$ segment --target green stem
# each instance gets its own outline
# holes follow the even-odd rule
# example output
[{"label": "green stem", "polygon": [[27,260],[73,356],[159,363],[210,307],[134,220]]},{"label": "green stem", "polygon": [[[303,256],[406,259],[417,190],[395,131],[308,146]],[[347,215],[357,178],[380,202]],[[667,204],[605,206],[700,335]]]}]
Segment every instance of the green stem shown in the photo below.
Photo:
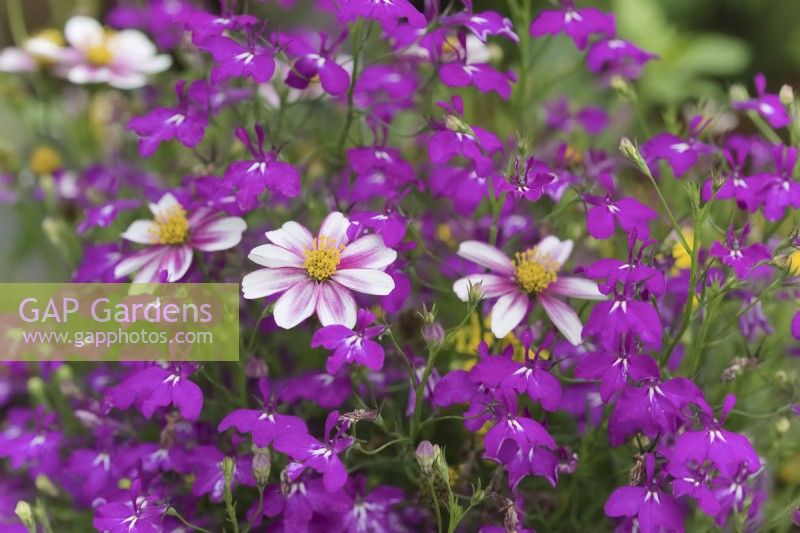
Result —
[{"label": "green stem", "polygon": [[169,507],[166,514],[177,518],[185,525],[195,531],[202,533],[211,533],[211,531],[201,527],[193,524],[186,520],[174,507]]},{"label": "green stem", "polygon": [[434,487],[432,480],[429,479],[427,483],[433,503],[434,508],[437,522],[438,533],[442,533],[442,521],[441,512],[437,496]]},{"label": "green stem", "polygon": [[357,19],[353,33],[353,41],[354,45],[353,56],[353,68],[350,85],[348,89],[347,100],[347,113],[344,127],[338,142],[336,153],[341,158],[353,120],[355,110],[354,105],[354,91],[358,75],[362,50],[364,45],[369,37],[369,34],[372,26],[371,22],[368,28],[365,37],[361,39],[362,27],[362,19]]},{"label": "green stem", "polygon": [[6,0],[6,4],[8,16],[8,22],[14,44],[18,46],[22,46],[27,38],[27,33],[23,10],[20,0]]}]

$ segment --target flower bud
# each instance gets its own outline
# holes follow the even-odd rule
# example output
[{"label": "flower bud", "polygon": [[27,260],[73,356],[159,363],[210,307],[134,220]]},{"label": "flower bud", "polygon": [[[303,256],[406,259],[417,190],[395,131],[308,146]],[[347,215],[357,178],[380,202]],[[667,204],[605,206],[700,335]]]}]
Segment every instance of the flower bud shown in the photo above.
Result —
[{"label": "flower bud", "polygon": [[429,441],[421,441],[416,450],[415,455],[417,462],[424,476],[430,475],[434,464],[437,460],[440,454],[440,449],[438,445],[434,445]]},{"label": "flower bud", "polygon": [[791,423],[789,419],[785,417],[780,417],[776,423],[776,430],[782,434],[788,432],[791,426]]},{"label": "flower bud", "polygon": [[230,485],[232,482],[235,469],[235,460],[231,457],[226,457],[222,460],[221,467],[226,485]]},{"label": "flower bud", "polygon": [[462,120],[462,119],[456,116],[449,114],[445,116],[445,125],[447,129],[458,132],[465,132],[467,129],[467,127]]},{"label": "flower bud", "polygon": [[476,307],[481,300],[483,299],[484,295],[484,291],[482,285],[482,281],[477,283],[470,283],[469,287],[468,296],[468,305],[472,308]]},{"label": "flower bud", "polygon": [[783,106],[789,108],[793,106],[795,101],[795,98],[793,90],[791,86],[785,84],[781,88],[779,94],[779,98]]},{"label": "flower bud", "polygon": [[430,324],[425,326],[423,330],[423,337],[428,345],[437,345],[441,344],[444,340],[445,334],[444,330],[442,326],[439,322],[434,322]]},{"label": "flower bud", "polygon": [[651,174],[649,168],[639,150],[631,140],[626,137],[623,137],[620,142],[619,149],[623,156],[627,159],[643,172],[647,175]]},{"label": "flower bud", "polygon": [[251,466],[252,464],[252,472],[258,486],[262,488],[267,484],[271,468],[270,452],[268,448],[255,448]]},{"label": "flower bud", "polygon": [[33,515],[33,511],[30,504],[23,500],[17,502],[15,509],[15,513],[17,516],[29,530],[36,531],[36,526],[35,521]]},{"label": "flower bud", "polygon": [[743,101],[749,99],[749,95],[746,89],[742,85],[736,84],[730,87],[729,94],[730,99],[732,102]]},{"label": "flower bud", "polygon": [[49,496],[53,497],[57,497],[59,494],[58,488],[52,482],[49,477],[43,474],[39,474],[35,479],[35,487],[41,492]]},{"label": "flower bud", "polygon": [[793,524],[797,526],[800,526],[800,507],[796,507],[793,511],[791,516]]}]

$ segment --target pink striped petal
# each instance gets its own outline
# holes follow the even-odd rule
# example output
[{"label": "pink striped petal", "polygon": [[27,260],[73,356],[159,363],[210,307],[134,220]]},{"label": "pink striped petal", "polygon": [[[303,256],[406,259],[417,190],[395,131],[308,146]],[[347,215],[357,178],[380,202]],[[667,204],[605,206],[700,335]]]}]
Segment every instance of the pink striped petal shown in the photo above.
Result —
[{"label": "pink striped petal", "polygon": [[134,254],[123,259],[116,265],[114,273],[115,277],[119,278],[127,276],[132,273],[141,270],[147,264],[154,261],[160,262],[160,255],[162,252],[160,247],[151,247],[142,250]]},{"label": "pink striped petal", "polygon": [[348,288],[361,293],[385,296],[392,292],[394,288],[394,281],[391,276],[382,271],[369,269],[345,269],[337,271],[333,276],[333,279]]},{"label": "pink striped petal", "polygon": [[373,234],[362,237],[347,246],[341,253],[341,261],[339,267],[343,269],[354,268],[361,268],[382,269],[394,262],[397,257],[397,252],[385,246],[381,237]]},{"label": "pink striped petal", "polygon": [[511,279],[505,277],[492,274],[474,274],[459,279],[453,284],[453,289],[457,296],[463,301],[467,301],[470,287],[480,283],[482,293],[484,298],[495,298],[516,290],[516,286]]},{"label": "pink striped petal", "polygon": [[458,255],[466,259],[500,274],[511,276],[515,273],[514,268],[510,259],[498,249],[492,245],[477,241],[465,241],[459,245]]},{"label": "pink striped petal", "polygon": [[237,245],[241,240],[242,234],[246,229],[246,223],[242,218],[236,217],[224,217],[209,221],[199,226],[192,230],[190,240],[193,247],[205,252],[219,251],[229,249]]},{"label": "pink striped petal", "polygon": [[350,225],[350,221],[341,213],[337,211],[329,214],[323,221],[320,227],[318,235],[322,237],[327,237],[334,240],[338,244],[345,244],[348,242],[347,231]]},{"label": "pink striped petal", "polygon": [[564,264],[571,254],[573,247],[573,240],[568,240],[562,241],[556,237],[551,235],[546,237],[541,241],[537,245],[538,250],[549,255],[554,260],[560,264]]},{"label": "pink striped petal", "polygon": [[248,299],[252,299],[266,297],[283,291],[288,289],[295,284],[308,278],[307,273],[303,270],[291,268],[268,268],[255,271],[244,276],[242,283],[243,298]]},{"label": "pink striped petal", "polygon": [[[167,270],[167,282],[174,282],[182,278],[188,270],[191,264],[193,252],[191,246],[187,245],[181,246],[171,246],[165,247],[166,251],[162,257],[162,261],[159,270],[158,274],[163,270]],[[135,282],[141,281],[135,278]]]},{"label": "pink striped petal", "polygon": [[547,288],[546,291],[558,294],[563,296],[583,299],[596,300],[603,300],[607,297],[598,291],[597,283],[587,279],[572,277],[559,277],[556,281]]},{"label": "pink striped petal", "polygon": [[320,284],[319,291],[319,296],[316,308],[317,315],[320,321],[323,326],[336,325],[342,325],[351,329],[356,325],[357,311],[357,306],[352,294],[349,289],[333,281],[329,281]]},{"label": "pink striped petal", "polygon": [[292,251],[301,257],[304,251],[311,248],[313,237],[311,233],[304,227],[295,221],[290,221],[283,224],[280,229],[266,232],[266,237],[274,244]]},{"label": "pink striped petal", "polygon": [[285,329],[289,329],[297,325],[309,317],[313,314],[317,303],[319,290],[318,289],[319,285],[312,279],[308,279],[292,285],[277,301],[274,308],[273,315],[275,321],[278,326]]},{"label": "pink striped petal", "polygon": [[253,249],[248,256],[250,260],[260,265],[271,268],[291,267],[296,268],[301,268],[304,262],[304,258],[293,251],[283,247],[270,244],[264,244]]},{"label": "pink striped petal", "polygon": [[153,220],[135,220],[121,236],[122,238],[136,243],[145,244],[154,244],[153,234],[157,234],[157,226]]},{"label": "pink striped petal", "polygon": [[547,314],[553,323],[570,343],[577,346],[581,343],[583,326],[580,319],[575,311],[565,303],[560,300],[545,294],[539,294],[538,299]]},{"label": "pink striped petal", "polygon": [[520,291],[516,291],[504,295],[498,299],[491,311],[491,328],[492,332],[497,339],[502,339],[522,321],[529,307],[529,299],[528,295]]}]

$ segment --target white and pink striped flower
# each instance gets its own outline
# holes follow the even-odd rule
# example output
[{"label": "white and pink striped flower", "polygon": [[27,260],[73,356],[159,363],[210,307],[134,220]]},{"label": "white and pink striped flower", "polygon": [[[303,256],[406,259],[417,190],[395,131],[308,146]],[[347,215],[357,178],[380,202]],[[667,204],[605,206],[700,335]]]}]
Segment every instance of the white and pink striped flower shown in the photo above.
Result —
[{"label": "white and pink striped flower", "polygon": [[65,26],[64,35],[69,46],[52,59],[59,64],[60,69],[70,82],[77,84],[96,83],[106,83],[118,89],[133,89],[143,87],[147,82],[147,76],[165,71],[171,66],[172,61],[169,55],[159,54],[155,46],[143,32],[131,29],[115,31],[103,27],[97,20],[83,16],[74,16],[68,20]]},{"label": "white and pink striped flower", "polygon": [[347,234],[350,222],[341,212],[333,212],[324,219],[316,239],[305,227],[294,221],[287,222],[279,229],[267,232],[266,237],[272,243],[259,246],[251,251],[249,258],[265,268],[245,275],[242,284],[244,298],[255,299],[282,293],[274,307],[274,319],[279,327],[290,329],[315,313],[323,326],[339,324],[352,329],[356,323],[357,307],[352,291],[375,295],[387,295],[395,288],[392,276],[382,271],[396,260],[397,252],[385,246],[380,235],[366,235],[350,243]]},{"label": "white and pink striped flower", "polygon": [[479,285],[482,298],[497,298],[491,313],[491,329],[496,338],[503,338],[523,320],[529,310],[532,299],[539,302],[553,323],[570,343],[576,345],[581,342],[583,325],[576,312],[563,301],[562,297],[601,300],[606,298],[599,291],[596,283],[585,279],[573,277],[559,277],[558,272],[571,253],[574,244],[571,240],[561,241],[553,236],[547,236],[536,246],[516,254],[513,260],[494,246],[477,241],[465,241],[459,246],[458,255],[490,270],[490,273],[472,274],[456,281],[453,288],[458,297],[464,301],[468,300],[471,287]]},{"label": "white and pink striped flower", "polygon": [[136,272],[133,281],[139,283],[160,282],[163,270],[167,273],[167,282],[175,282],[185,275],[191,264],[194,249],[206,252],[226,250],[238,244],[246,227],[245,221],[238,217],[227,217],[208,208],[200,208],[189,214],[171,193],[165,193],[156,204],[148,204],[153,216],[153,220],[135,220],[121,236],[125,239],[148,247],[120,261],[115,268],[115,277],[123,277]]}]

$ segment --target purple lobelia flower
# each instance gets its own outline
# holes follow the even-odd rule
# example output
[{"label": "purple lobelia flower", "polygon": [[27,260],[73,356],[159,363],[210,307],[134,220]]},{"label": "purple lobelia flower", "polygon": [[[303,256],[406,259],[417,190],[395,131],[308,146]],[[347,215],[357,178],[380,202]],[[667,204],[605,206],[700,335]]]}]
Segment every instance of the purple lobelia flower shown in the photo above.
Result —
[{"label": "purple lobelia flower", "polygon": [[342,405],[352,392],[352,386],[347,372],[340,372],[335,375],[324,372],[316,372],[312,371],[287,380],[277,395],[279,400],[293,403],[302,399],[310,401],[322,408],[331,409]]},{"label": "purple lobelia flower", "polygon": [[[751,483],[756,476],[750,469],[743,465],[734,475],[718,475],[712,480],[711,489],[720,504],[720,509],[715,521],[720,528],[724,526],[733,513],[739,514],[746,518],[745,530],[750,531],[758,530],[757,526],[751,529],[752,522],[757,516],[767,494]],[[747,506],[747,513],[743,512]]]},{"label": "purple lobelia flower", "polygon": [[123,281],[114,274],[115,267],[123,257],[119,243],[109,243],[94,246],[87,246],[84,248],[82,261],[73,275],[72,280],[77,283],[97,282],[102,283],[109,283]]},{"label": "purple lobelia flower", "polygon": [[746,174],[746,163],[751,154],[751,144],[747,142],[736,142],[728,139],[726,147],[722,149],[722,153],[730,169],[722,174],[723,183],[714,193],[714,179],[710,178],[704,184],[702,191],[703,201],[709,201],[713,199],[734,199],[740,208],[753,212],[757,209],[760,199],[761,178],[757,175],[753,176]]},{"label": "purple lobelia flower", "polygon": [[383,367],[384,357],[384,351],[381,345],[372,339],[383,332],[383,326],[377,325],[369,326],[375,321],[375,316],[370,312],[364,309],[359,309],[355,327],[351,329],[341,325],[330,325],[317,330],[311,340],[311,347],[317,347],[322,346],[334,352],[327,360],[326,369],[330,374],[334,374],[346,364],[361,364],[373,371],[378,371]]},{"label": "purple lobelia flower", "polygon": [[492,309],[491,328],[496,338],[502,338],[523,321],[530,307],[531,300],[539,302],[553,323],[570,343],[576,345],[580,343],[582,326],[579,316],[559,297],[570,297],[594,300],[600,300],[606,298],[598,290],[595,282],[571,276],[558,277],[558,271],[568,259],[574,245],[571,240],[561,241],[553,236],[548,236],[536,246],[516,254],[513,261],[495,247],[478,241],[467,241],[460,244],[458,255],[490,270],[489,274],[471,274],[454,282],[453,290],[462,301],[467,301],[472,286],[480,284],[480,290],[484,298],[499,298]]},{"label": "purple lobelia flower", "polygon": [[177,407],[182,417],[188,420],[197,420],[203,405],[203,395],[201,389],[188,378],[198,367],[196,363],[173,363],[163,366],[157,364],[148,366],[129,375],[122,382],[108,390],[106,399],[111,406],[121,409],[127,409],[134,404],[146,418],[150,418],[158,408],[173,405]]},{"label": "purple lobelia flower", "polygon": [[685,463],[669,460],[666,465],[668,473],[674,478],[670,483],[675,497],[688,496],[695,500],[702,511],[713,518],[722,510],[720,504],[712,492],[710,486],[711,476],[713,468],[711,466],[694,464],[690,466]]},{"label": "purple lobelia flower", "polygon": [[108,202],[96,207],[87,208],[85,211],[85,216],[84,220],[80,222],[76,229],[78,234],[83,234],[91,228],[96,227],[107,228],[114,222],[121,211],[137,208],[141,205],[138,200],[128,199],[120,199]]},{"label": "purple lobelia flower", "polygon": [[136,132],[140,136],[139,147],[140,156],[148,157],[154,154],[161,142],[177,139],[182,144],[187,147],[194,147],[202,141],[208,121],[210,106],[211,89],[205,81],[201,80],[195,81],[185,91],[186,82],[182,80],[176,84],[175,89],[178,101],[178,107],[159,107],[140,117],[135,117],[129,121],[128,128]]},{"label": "purple lobelia flower", "polygon": [[517,198],[523,198],[534,202],[539,200],[544,193],[544,187],[556,179],[555,175],[545,163],[531,157],[526,160],[524,171],[520,171],[520,161],[516,158],[513,172],[508,181],[504,180],[500,181],[497,186],[499,190],[508,192]]},{"label": "purple lobelia flower", "polygon": [[148,494],[143,490],[141,479],[136,479],[132,483],[128,492],[120,492],[118,498],[110,498],[96,509],[92,524],[98,531],[105,531],[113,533],[157,533],[162,530],[162,522],[167,508],[156,495]]},{"label": "purple lobelia flower", "polygon": [[639,48],[629,41],[615,38],[598,42],[593,44],[586,57],[587,66],[590,71],[596,74],[601,74],[607,77],[619,76],[629,79],[635,79],[639,77],[645,64],[658,57]]},{"label": "purple lobelia flower", "polygon": [[780,97],[776,94],[770,94],[766,92],[766,80],[764,75],[760,73],[755,76],[754,81],[758,97],[750,100],[732,102],[732,108],[742,110],[755,110],[775,128],[780,128],[788,126],[791,122],[791,118],[787,110],[781,102]]},{"label": "purple lobelia flower", "polygon": [[8,459],[10,467],[15,470],[23,468],[27,469],[30,476],[34,479],[38,474],[53,475],[60,467],[59,451],[64,443],[64,434],[56,427],[54,414],[46,412],[41,406],[34,410],[22,409],[11,410],[6,417],[7,425],[3,432],[0,432],[0,457]]},{"label": "purple lobelia flower", "polygon": [[255,487],[256,483],[252,473],[252,458],[248,456],[239,456],[232,460],[224,455],[219,449],[212,445],[202,445],[192,449],[186,460],[187,464],[182,466],[189,469],[185,473],[194,475],[194,481],[192,485],[192,492],[194,496],[208,495],[211,502],[221,502],[224,496],[225,486],[225,469],[230,467],[231,488],[241,485]]},{"label": "purple lobelia flower", "polygon": [[494,389],[506,389],[519,393],[526,393],[532,401],[541,403],[542,407],[548,411],[556,411],[559,407],[562,393],[560,384],[554,376],[549,373],[544,361],[539,357],[542,346],[535,353],[534,357],[530,359],[528,350],[526,347],[526,359],[524,365],[511,359],[511,351],[507,352],[506,356],[484,357],[474,368],[474,373],[480,377],[483,384]]},{"label": "purple lobelia flower", "polygon": [[449,113],[444,124],[434,124],[435,132],[428,141],[428,155],[432,162],[438,165],[447,163],[454,157],[459,155],[473,162],[479,175],[484,175],[492,169],[493,165],[491,158],[492,154],[502,149],[502,143],[494,134],[476,126],[468,126],[463,120],[463,100],[458,96],[453,96],[450,103],[438,101],[437,105]]},{"label": "purple lobelia flower", "polygon": [[341,530],[358,533],[390,533],[396,530],[396,520],[394,507],[402,502],[404,498],[403,490],[387,485],[380,485],[367,492],[367,479],[362,473],[353,477],[345,488],[352,498],[352,508],[341,516]]},{"label": "purple lobelia flower", "polygon": [[306,88],[313,82],[318,79],[323,89],[330,95],[338,96],[346,93],[350,83],[350,74],[335,61],[335,50],[347,36],[346,30],[336,40],[329,44],[327,42],[328,38],[325,33],[319,33],[319,44],[315,46],[299,35],[284,35],[278,36],[277,41],[287,52],[289,56],[296,58],[287,75],[285,82],[288,86],[301,90]]},{"label": "purple lobelia flower", "polygon": [[428,24],[425,16],[421,13],[407,0],[342,0],[338,5],[338,19],[343,22],[349,22],[359,17],[376,20],[380,23],[385,32],[389,32],[397,26],[401,19],[406,19],[409,25],[415,28],[423,28]]},{"label": "purple lobelia flower", "polygon": [[513,29],[513,24],[510,19],[494,11],[484,11],[477,14],[473,12],[473,4],[472,0],[464,0],[465,10],[458,13],[441,18],[440,23],[447,26],[454,26],[458,25],[466,27],[481,41],[486,42],[489,36],[503,36],[515,42],[519,42],[519,38]]},{"label": "purple lobelia flower", "polygon": [[259,195],[266,189],[279,192],[288,197],[293,197],[298,195],[300,191],[300,177],[295,167],[288,163],[279,161],[276,151],[266,151],[264,147],[265,137],[263,128],[259,125],[255,125],[256,143],[252,142],[248,133],[244,128],[237,128],[236,133],[237,138],[247,147],[252,155],[253,159],[231,163],[226,170],[223,181],[223,188],[235,192],[238,204],[241,209],[250,210],[256,207]]},{"label": "purple lobelia flower", "polygon": [[764,204],[764,215],[767,220],[776,221],[782,219],[787,208],[800,209],[800,183],[794,179],[794,170],[798,157],[798,148],[791,146],[785,146],[778,144],[773,147],[773,153],[775,164],[775,173],[762,174],[763,188],[762,192]]},{"label": "purple lobelia flower", "polygon": [[452,49],[459,55],[455,61],[443,64],[440,68],[439,74],[443,83],[450,87],[464,87],[472,85],[483,93],[494,91],[504,99],[508,99],[511,94],[511,84],[516,81],[516,76],[511,72],[502,73],[494,69],[488,62],[474,61],[469,57],[465,35],[459,35],[460,46]]},{"label": "purple lobelia flower", "polygon": [[619,348],[616,352],[602,351],[588,354],[575,366],[575,376],[586,379],[598,379],[602,380],[600,391],[602,402],[607,403],[615,393],[622,390],[630,381],[637,382],[647,378],[657,378],[659,374],[658,364],[651,356],[635,353],[635,344],[629,339],[619,342]]},{"label": "purple lobelia flower", "polygon": [[645,297],[652,295],[659,296],[664,294],[666,286],[664,274],[655,268],[644,263],[643,256],[645,251],[656,242],[652,240],[642,242],[637,252],[636,247],[637,240],[635,234],[631,233],[628,237],[629,245],[628,261],[611,258],[600,259],[589,266],[580,268],[580,272],[593,279],[606,281],[598,284],[598,288],[602,294],[614,294],[619,284],[624,292],[639,287]]},{"label": "purple lobelia flower", "polygon": [[791,328],[791,333],[795,338],[800,340],[800,311],[795,314],[795,315],[792,321]]},{"label": "purple lobelia flower", "polygon": [[653,161],[662,159],[668,162],[676,177],[681,177],[696,164],[700,155],[713,153],[715,148],[707,144],[700,142],[697,138],[704,128],[708,125],[708,121],[703,122],[703,116],[697,115],[690,121],[688,140],[669,133],[661,133],[652,138],[641,146],[641,150],[648,164],[652,168]]},{"label": "purple lobelia flower", "polygon": [[385,246],[391,248],[399,245],[402,241],[407,230],[408,220],[387,205],[385,213],[379,213],[364,211],[355,213],[351,213],[349,217],[351,224],[348,230],[348,236],[351,240],[355,240],[363,231],[369,230],[381,236]]},{"label": "purple lobelia flower", "polygon": [[258,23],[258,19],[251,15],[239,15],[235,14],[233,2],[222,2],[222,9],[220,14],[212,13],[192,7],[183,11],[176,17],[192,35],[192,41],[197,45],[212,36],[221,36],[227,31],[243,30],[248,31]]},{"label": "purple lobelia flower", "polygon": [[376,145],[367,147],[352,148],[347,151],[347,157],[348,163],[355,176],[349,198],[354,201],[364,201],[378,197],[386,197],[390,191],[397,191],[416,180],[414,170],[410,163],[404,159],[398,149],[381,145]]},{"label": "purple lobelia flower", "polygon": [[653,210],[630,196],[623,197],[618,200],[613,200],[615,189],[611,176],[606,173],[599,173],[597,177],[600,184],[606,191],[606,196],[584,194],[583,199],[589,206],[587,213],[587,227],[590,235],[598,239],[608,239],[614,234],[615,222],[627,233],[634,232],[637,237],[645,241],[649,235],[649,222],[658,218],[658,214]]},{"label": "purple lobelia flower", "polygon": [[[281,524],[285,531],[309,531],[309,524],[314,516],[329,518],[334,521],[352,508],[353,502],[343,489],[328,491],[320,478],[311,478],[305,475],[292,479],[286,470],[281,474],[281,481],[280,486],[268,486],[265,493],[262,515],[272,518],[281,516]],[[254,517],[254,524],[258,526],[262,517]]]},{"label": "purple lobelia flower", "polygon": [[617,488],[609,497],[603,509],[607,517],[636,517],[638,524],[638,530],[644,533],[659,533],[663,531],[671,531],[684,532],[683,513],[671,495],[661,489],[655,472],[656,466],[655,457],[651,454],[647,454],[644,459],[646,476],[644,486],[628,486]]},{"label": "purple lobelia flower", "polygon": [[303,420],[295,416],[279,414],[276,410],[274,399],[270,395],[269,383],[266,378],[260,378],[258,384],[264,406],[260,409],[236,409],[224,417],[217,427],[217,432],[223,432],[232,427],[236,428],[240,433],[249,433],[252,437],[254,444],[261,448],[269,446],[275,440],[276,436],[284,433],[295,432],[304,433],[308,431]]},{"label": "purple lobelia flower", "polygon": [[560,10],[545,10],[531,23],[530,32],[533,37],[540,37],[546,35],[555,35],[563,32],[571,38],[579,49],[584,49],[588,44],[590,36],[596,34],[610,38],[615,36],[616,32],[614,16],[594,8],[575,9],[574,0],[562,0]]},{"label": "purple lobelia flower", "polygon": [[347,470],[338,455],[353,444],[354,438],[346,435],[340,430],[331,435],[339,419],[339,411],[332,411],[327,417],[324,430],[325,438],[324,444],[306,432],[294,432],[277,435],[274,445],[276,450],[286,454],[300,463],[294,466],[290,465],[290,477],[296,479],[306,468],[310,468],[322,474],[325,487],[328,491],[334,491],[340,489],[347,481]]},{"label": "purple lobelia flower", "polygon": [[724,264],[733,270],[738,278],[743,279],[761,269],[757,265],[762,262],[771,260],[770,250],[763,244],[757,243],[747,246],[745,244],[750,231],[750,226],[746,225],[738,236],[731,226],[728,230],[724,244],[719,241],[713,243],[710,250],[710,255],[718,258]]},{"label": "purple lobelia flower", "polygon": [[270,80],[275,70],[275,63],[272,51],[263,47],[256,45],[256,37],[249,28],[247,32],[248,43],[244,45],[228,37],[222,35],[209,37],[201,41],[198,46],[212,55],[215,64],[211,71],[210,82],[214,85],[231,78],[249,77],[257,83],[264,83]]},{"label": "purple lobelia flower", "polygon": [[722,428],[726,417],[734,407],[736,399],[734,395],[728,394],[725,398],[719,419],[715,418],[709,414],[701,412],[700,419],[703,427],[699,430],[689,430],[679,435],[676,440],[671,460],[680,463],[691,461],[702,464],[707,460],[711,461],[719,470],[722,474],[730,477],[734,476],[740,468],[745,468],[752,473],[758,471],[761,465],[758,455],[747,438],[743,435],[726,430]]},{"label": "purple lobelia flower", "polygon": [[166,281],[175,282],[182,278],[191,266],[194,249],[206,252],[226,250],[238,244],[246,227],[244,220],[238,217],[225,217],[223,213],[216,212],[208,208],[199,208],[188,214],[185,209],[171,193],[165,193],[158,202],[149,204],[154,220],[135,220],[122,235],[122,238],[135,243],[147,245],[144,249],[126,257],[118,263],[113,274],[119,278],[135,273],[133,281],[138,283],[159,282],[162,278],[162,272],[166,272]]}]

